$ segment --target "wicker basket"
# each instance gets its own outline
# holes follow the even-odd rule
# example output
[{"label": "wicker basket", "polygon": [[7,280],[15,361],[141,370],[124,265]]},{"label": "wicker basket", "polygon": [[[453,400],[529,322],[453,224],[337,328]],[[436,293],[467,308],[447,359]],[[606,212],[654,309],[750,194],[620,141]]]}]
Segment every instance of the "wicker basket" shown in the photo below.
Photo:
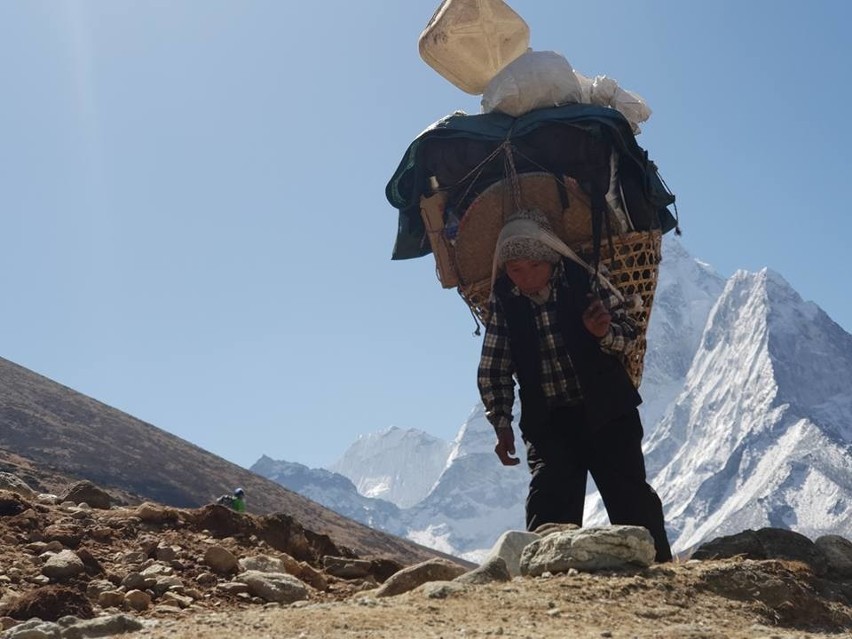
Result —
[{"label": "wicker basket", "polygon": [[[485,325],[488,320],[492,262],[497,238],[509,213],[520,208],[536,208],[546,215],[559,238],[589,262],[593,251],[590,203],[575,181],[566,176],[559,179],[549,173],[536,172],[517,175],[514,180],[505,179],[486,188],[468,207],[452,240],[448,239],[443,219],[447,195],[441,192],[421,199],[421,213],[435,257],[438,277],[445,288],[456,288],[477,318]],[[640,296],[642,306],[626,307],[637,325],[638,333],[630,351],[623,356],[624,364],[636,387],[641,382],[646,344],[646,334],[656,286],[661,255],[661,234],[658,230],[617,234],[601,243],[601,261],[610,273],[609,278],[627,300]],[[616,228],[617,221],[610,210],[610,226]]]},{"label": "wicker basket", "polygon": [[[643,231],[619,235],[612,238],[612,247],[605,239],[601,247],[601,262],[609,270],[610,280],[628,300],[638,294],[642,301],[641,307],[629,308],[628,312],[637,324],[637,337],[630,351],[623,356],[623,362],[634,384],[638,387],[642,378],[645,354],[647,346],[646,335],[656,287],[661,256],[661,231]],[[484,325],[488,320],[488,301],[490,294],[490,277],[468,284],[460,284],[457,291]],[[590,241],[572,247],[584,257],[591,256],[593,247]]]}]

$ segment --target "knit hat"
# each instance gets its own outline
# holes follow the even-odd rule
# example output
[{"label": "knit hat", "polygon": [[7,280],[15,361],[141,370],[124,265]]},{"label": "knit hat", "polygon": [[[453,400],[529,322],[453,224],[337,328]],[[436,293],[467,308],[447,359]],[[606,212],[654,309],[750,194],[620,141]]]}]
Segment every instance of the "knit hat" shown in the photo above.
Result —
[{"label": "knit hat", "polygon": [[499,234],[495,250],[495,267],[501,270],[508,261],[520,259],[542,261],[553,263],[559,262],[560,254],[539,239],[542,230],[552,234],[554,233],[546,215],[537,209],[523,209],[514,213],[508,218]]}]

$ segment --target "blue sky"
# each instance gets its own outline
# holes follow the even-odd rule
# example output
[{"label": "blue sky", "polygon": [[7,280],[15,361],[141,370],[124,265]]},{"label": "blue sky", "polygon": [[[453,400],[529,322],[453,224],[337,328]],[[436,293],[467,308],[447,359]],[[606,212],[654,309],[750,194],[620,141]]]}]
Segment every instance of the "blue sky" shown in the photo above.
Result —
[{"label": "blue sky", "polygon": [[[439,287],[432,258],[392,262],[397,212],[384,200],[384,187],[409,143],[429,124],[458,108],[476,114],[480,100],[457,89],[420,60],[416,42],[439,0],[326,1],[6,0],[0,4],[0,273],[4,303],[0,321],[0,355],[247,467],[263,454],[316,466],[330,464],[358,435],[391,426],[418,428],[449,440],[477,401],[475,374],[480,342],[467,309],[455,293]],[[848,33],[852,3],[825,0],[807,5],[786,0],[567,3],[515,0],[509,3],[529,23],[533,49],[559,51],[585,75],[607,74],[644,97],[654,112],[638,139],[677,196],[686,249],[727,276],[737,269],[773,268],[844,327],[852,331],[849,183],[852,179],[852,134],[848,123],[852,54]]]}]

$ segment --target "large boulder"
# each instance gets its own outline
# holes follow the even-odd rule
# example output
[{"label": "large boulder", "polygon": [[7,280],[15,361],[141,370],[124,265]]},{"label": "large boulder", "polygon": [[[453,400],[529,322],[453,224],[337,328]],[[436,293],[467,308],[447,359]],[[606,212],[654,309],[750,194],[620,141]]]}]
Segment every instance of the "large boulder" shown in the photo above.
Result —
[{"label": "large boulder", "polygon": [[466,572],[465,568],[455,563],[442,559],[436,558],[406,568],[394,574],[381,585],[375,592],[375,597],[395,596],[414,589],[428,582],[435,581],[450,581],[460,576]]},{"label": "large boulder", "polygon": [[60,497],[61,501],[70,501],[76,504],[86,503],[92,508],[108,510],[111,506],[112,500],[111,496],[106,492],[89,481],[80,481],[71,485]]},{"label": "large boulder", "polygon": [[495,582],[503,582],[510,581],[512,577],[507,567],[505,560],[501,557],[495,556],[485,562],[478,567],[456,578],[454,581],[466,584],[474,584],[478,585]]},{"label": "large boulder", "polygon": [[23,497],[28,498],[33,498],[36,496],[36,492],[23,480],[11,473],[4,472],[0,472],[0,490],[7,490],[14,493],[17,493]]},{"label": "large boulder", "polygon": [[817,576],[826,575],[828,564],[825,555],[810,539],[799,533],[790,530],[775,528],[763,528],[758,530],[746,530],[733,535],[716,538],[699,546],[692,555],[692,559],[719,559],[737,557],[759,560],[772,559],[782,559],[800,561],[809,565]]},{"label": "large boulder", "polygon": [[653,563],[655,555],[653,539],[647,529],[637,526],[618,525],[605,527],[589,528],[552,533],[528,545],[522,553],[520,565],[521,574],[527,576],[539,576],[546,572],[554,573],[565,572],[573,568],[582,571],[590,571],[616,569],[639,566],[647,567]]},{"label": "large boulder", "polygon": [[85,571],[85,565],[79,556],[72,550],[66,549],[49,557],[42,568],[41,572],[53,581],[64,581],[76,576]]},{"label": "large boulder", "polygon": [[828,572],[830,575],[846,579],[852,578],[852,541],[838,535],[826,535],[818,538],[814,542],[816,547],[823,553],[828,563]]},{"label": "large boulder", "polygon": [[502,558],[511,577],[520,576],[520,560],[523,550],[531,543],[541,538],[541,535],[533,532],[509,530],[503,533],[498,539],[484,560],[483,565],[487,564],[497,557]]},{"label": "large boulder", "polygon": [[250,570],[243,573],[239,576],[239,581],[248,585],[249,593],[267,601],[281,603],[292,603],[296,601],[305,600],[309,598],[309,590],[307,585],[291,575],[284,573],[276,573],[262,572]]}]

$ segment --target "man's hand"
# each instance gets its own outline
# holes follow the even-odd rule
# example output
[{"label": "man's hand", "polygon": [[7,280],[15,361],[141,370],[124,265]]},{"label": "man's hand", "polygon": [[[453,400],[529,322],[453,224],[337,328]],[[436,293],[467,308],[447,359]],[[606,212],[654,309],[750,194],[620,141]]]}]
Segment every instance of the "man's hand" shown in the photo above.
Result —
[{"label": "man's hand", "polygon": [[604,337],[607,333],[609,329],[611,321],[611,315],[601,300],[594,296],[590,295],[590,303],[584,312],[582,318],[585,328],[595,337],[599,339]]},{"label": "man's hand", "polygon": [[496,430],[497,436],[497,442],[494,449],[502,464],[509,466],[520,464],[520,461],[517,457],[513,457],[515,454],[515,442],[514,433],[512,428],[499,428]]}]

